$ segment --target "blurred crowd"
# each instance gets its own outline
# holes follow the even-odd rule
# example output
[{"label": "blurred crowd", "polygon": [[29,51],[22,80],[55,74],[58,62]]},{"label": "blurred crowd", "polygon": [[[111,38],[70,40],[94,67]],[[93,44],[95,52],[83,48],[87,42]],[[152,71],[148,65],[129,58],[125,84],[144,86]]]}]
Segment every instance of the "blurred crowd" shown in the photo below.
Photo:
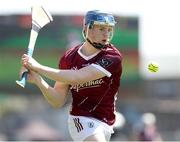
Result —
[{"label": "blurred crowd", "polygon": [[[9,104],[11,106],[3,106],[1,102],[1,109],[4,107],[9,108],[8,110],[4,110],[4,113],[1,113],[0,118],[0,141],[6,140],[11,141],[11,140],[16,141],[23,141],[25,140],[30,141],[34,140],[39,141],[39,140],[54,141],[70,141],[72,140],[68,132],[67,123],[66,124],[69,109],[70,105],[69,100],[62,109],[54,109],[49,106],[41,97],[32,97],[28,98],[22,97],[15,97],[9,100],[11,103],[6,102],[5,105]],[[159,132],[156,124],[157,120],[155,114],[151,113],[144,113],[140,114],[137,120],[132,123],[129,121],[127,115],[117,111],[116,114],[116,121],[114,125],[114,133],[112,136],[111,141],[163,141],[160,132]]]}]

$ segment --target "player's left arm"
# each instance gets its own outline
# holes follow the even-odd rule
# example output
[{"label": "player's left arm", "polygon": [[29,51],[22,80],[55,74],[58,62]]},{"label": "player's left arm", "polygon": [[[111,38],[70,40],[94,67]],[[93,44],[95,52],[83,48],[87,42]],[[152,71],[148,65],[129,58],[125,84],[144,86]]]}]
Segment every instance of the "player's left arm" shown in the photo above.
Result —
[{"label": "player's left arm", "polygon": [[42,68],[38,68],[37,72],[53,80],[60,81],[69,84],[79,84],[84,83],[89,81],[98,79],[103,77],[107,75],[101,71],[93,66],[91,65],[82,68],[78,70],[61,70],[52,68],[45,66],[40,67]]},{"label": "player's left arm", "polygon": [[58,81],[64,82],[68,84],[79,84],[94,80],[107,76],[107,77],[111,77],[111,75],[115,72],[122,72],[121,59],[118,57],[113,57],[107,58],[109,57],[106,57],[99,59],[97,62],[90,65],[82,68],[78,70],[62,70],[50,68],[46,66],[43,66],[37,70],[39,73],[51,79]]},{"label": "player's left arm", "polygon": [[31,69],[37,72],[42,75],[46,76],[46,77],[51,79],[57,81],[63,82],[67,84],[78,84],[83,83],[101,78],[105,76],[111,77],[111,70],[116,70],[114,69],[118,68],[119,61],[115,58],[103,58],[98,61],[94,64],[87,66],[78,70],[64,70],[51,68],[40,64],[35,60],[31,57],[29,57],[26,55],[22,58],[23,64],[26,68]]}]

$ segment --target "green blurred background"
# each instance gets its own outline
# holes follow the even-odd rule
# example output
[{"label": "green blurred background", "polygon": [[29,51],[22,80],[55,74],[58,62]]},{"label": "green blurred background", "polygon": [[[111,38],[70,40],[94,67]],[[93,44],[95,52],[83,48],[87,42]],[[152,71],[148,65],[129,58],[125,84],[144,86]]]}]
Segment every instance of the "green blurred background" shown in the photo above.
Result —
[{"label": "green blurred background", "polygon": [[[29,40],[30,29],[31,25],[31,15],[15,15],[10,17],[2,16],[0,17],[2,20],[0,27],[0,51],[0,67],[1,71],[0,78],[1,89],[6,88],[16,87],[15,80],[19,79],[18,73],[21,66],[20,61],[22,54],[26,52]],[[54,16],[54,22],[48,25],[41,30],[37,39],[35,50],[33,56],[41,63],[53,67],[57,67],[59,58],[64,52],[66,50],[72,46],[73,42],[82,42],[83,40],[81,33],[82,31],[82,16]],[[116,26],[114,36],[112,43],[125,55],[123,60],[125,65],[122,78],[123,82],[128,82],[135,81],[139,78],[138,69],[138,21],[137,17],[116,17],[118,23]]]}]

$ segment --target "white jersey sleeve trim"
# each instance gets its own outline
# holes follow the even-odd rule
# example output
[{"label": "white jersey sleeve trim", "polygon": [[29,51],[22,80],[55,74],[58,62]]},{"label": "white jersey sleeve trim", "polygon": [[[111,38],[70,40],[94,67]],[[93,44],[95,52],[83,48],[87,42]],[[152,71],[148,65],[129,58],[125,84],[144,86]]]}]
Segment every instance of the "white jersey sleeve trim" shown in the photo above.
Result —
[{"label": "white jersey sleeve trim", "polygon": [[111,77],[112,74],[108,71],[99,65],[92,63],[91,65],[101,71],[105,74],[106,74],[107,77]]}]

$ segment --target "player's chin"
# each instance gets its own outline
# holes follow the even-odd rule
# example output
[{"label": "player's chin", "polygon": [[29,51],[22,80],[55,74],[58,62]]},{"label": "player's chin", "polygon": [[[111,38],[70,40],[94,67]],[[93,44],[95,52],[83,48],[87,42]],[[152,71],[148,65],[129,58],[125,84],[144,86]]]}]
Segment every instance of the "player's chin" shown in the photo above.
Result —
[{"label": "player's chin", "polygon": [[109,40],[107,38],[105,41],[105,39],[101,41],[102,43],[101,44],[105,45],[109,44]]},{"label": "player's chin", "polygon": [[107,41],[102,41],[101,43],[102,45],[106,45],[110,43]]}]

